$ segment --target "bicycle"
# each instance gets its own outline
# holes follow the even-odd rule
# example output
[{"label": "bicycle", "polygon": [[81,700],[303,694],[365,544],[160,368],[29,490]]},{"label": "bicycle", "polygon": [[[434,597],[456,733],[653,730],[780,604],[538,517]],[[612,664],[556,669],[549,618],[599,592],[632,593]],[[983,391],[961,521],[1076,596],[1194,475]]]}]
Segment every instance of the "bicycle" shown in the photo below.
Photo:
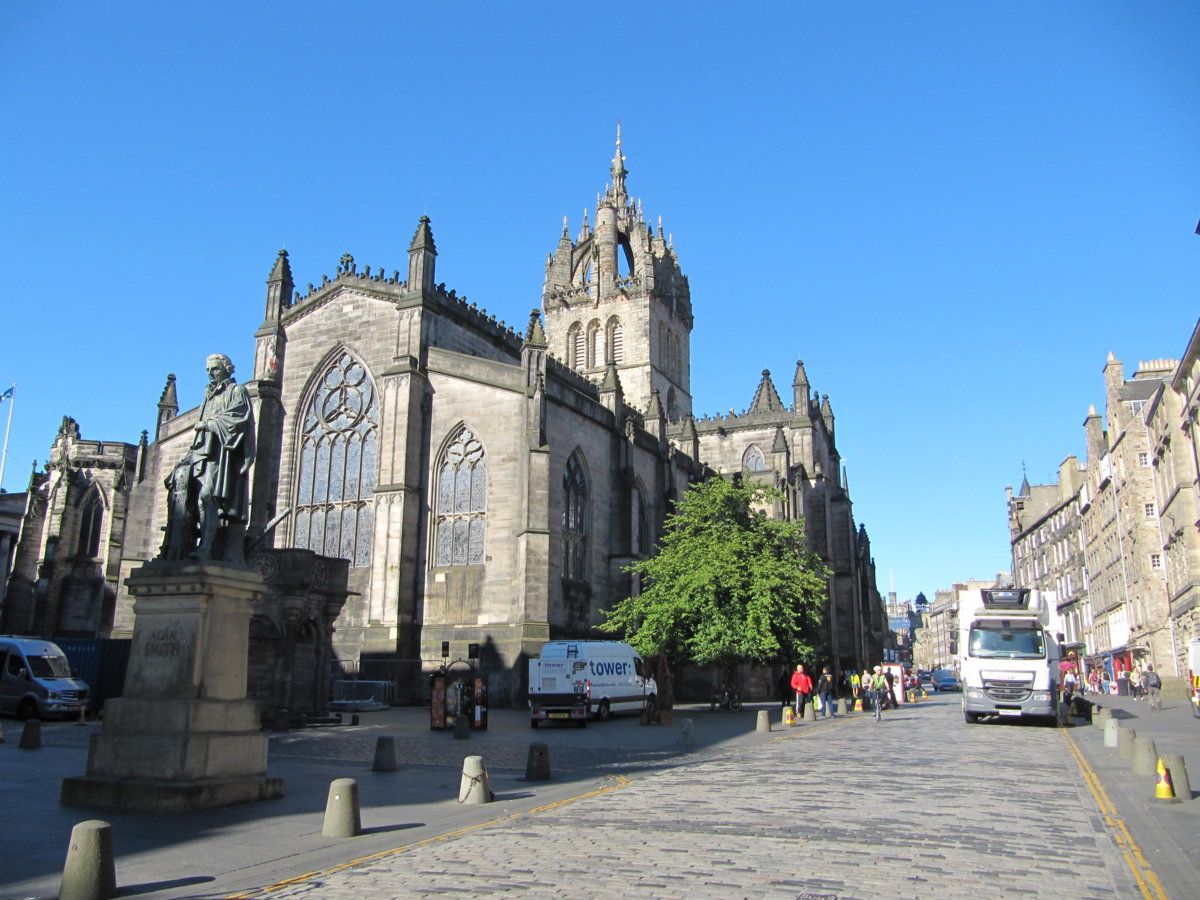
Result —
[{"label": "bicycle", "polygon": [[742,702],[740,697],[736,690],[732,688],[724,688],[726,689],[714,692],[710,702],[710,710],[715,711],[719,708],[737,712],[742,708]]},{"label": "bicycle", "polygon": [[883,696],[881,691],[873,690],[871,692],[874,717],[877,722],[880,722],[882,718]]}]

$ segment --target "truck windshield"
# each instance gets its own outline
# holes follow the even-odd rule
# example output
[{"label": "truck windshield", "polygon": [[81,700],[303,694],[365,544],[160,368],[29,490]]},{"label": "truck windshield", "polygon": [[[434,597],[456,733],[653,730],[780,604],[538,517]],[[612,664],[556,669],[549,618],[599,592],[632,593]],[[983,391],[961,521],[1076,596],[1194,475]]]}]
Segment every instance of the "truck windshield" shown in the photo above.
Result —
[{"label": "truck windshield", "polygon": [[1045,658],[1045,649],[1043,635],[1040,629],[1032,628],[1006,628],[999,626],[984,627],[976,624],[971,627],[969,646],[970,656],[985,658]]},{"label": "truck windshield", "polygon": [[30,666],[32,676],[40,678],[71,678],[70,666],[66,658],[61,656],[40,656],[28,655],[27,659]]}]

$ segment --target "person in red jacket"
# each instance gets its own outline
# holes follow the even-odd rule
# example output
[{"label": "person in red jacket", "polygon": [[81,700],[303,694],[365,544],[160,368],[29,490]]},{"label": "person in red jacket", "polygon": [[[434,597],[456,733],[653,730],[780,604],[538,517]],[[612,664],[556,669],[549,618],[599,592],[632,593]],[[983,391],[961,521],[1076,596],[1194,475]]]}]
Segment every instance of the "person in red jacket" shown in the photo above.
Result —
[{"label": "person in red jacket", "polygon": [[790,682],[791,687],[795,694],[795,710],[798,717],[803,715],[805,707],[812,692],[813,686],[811,677],[806,673],[802,664],[798,664]]}]

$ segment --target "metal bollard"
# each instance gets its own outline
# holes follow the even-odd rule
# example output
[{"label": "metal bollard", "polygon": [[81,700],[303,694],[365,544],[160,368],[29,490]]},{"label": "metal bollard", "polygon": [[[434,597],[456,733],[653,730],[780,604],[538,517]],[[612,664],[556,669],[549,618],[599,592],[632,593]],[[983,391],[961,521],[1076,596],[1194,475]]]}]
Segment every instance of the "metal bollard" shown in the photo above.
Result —
[{"label": "metal bollard", "polygon": [[322,836],[343,838],[358,836],[361,832],[361,822],[357,782],[353,778],[334,779],[330,784],[322,831]]},{"label": "metal bollard", "polygon": [[390,736],[381,736],[377,738],[372,770],[378,772],[390,772],[398,769],[395,744],[395,738]]},{"label": "metal bollard", "polygon": [[28,750],[33,750],[41,748],[41,721],[37,719],[30,719],[25,722],[19,744],[19,749]]},{"label": "metal bollard", "polygon": [[110,823],[99,820],[88,820],[75,825],[72,830],[58,895],[61,900],[105,900],[116,896],[117,892],[113,851],[112,827]]},{"label": "metal bollard", "polygon": [[770,713],[766,710],[758,710],[756,720],[756,733],[770,733],[771,729],[770,718]]},{"label": "metal bollard", "polygon": [[525,776],[525,781],[551,780],[551,774],[550,759],[548,745],[544,743],[534,743],[529,746]]},{"label": "metal bollard", "polygon": [[1158,756],[1154,740],[1148,737],[1137,737],[1134,742],[1131,757],[1131,772],[1136,775],[1156,775]]},{"label": "metal bollard", "polygon": [[1169,772],[1176,797],[1184,802],[1192,801],[1192,793],[1188,774],[1183,756],[1179,754],[1164,754],[1163,759],[1165,766]]}]

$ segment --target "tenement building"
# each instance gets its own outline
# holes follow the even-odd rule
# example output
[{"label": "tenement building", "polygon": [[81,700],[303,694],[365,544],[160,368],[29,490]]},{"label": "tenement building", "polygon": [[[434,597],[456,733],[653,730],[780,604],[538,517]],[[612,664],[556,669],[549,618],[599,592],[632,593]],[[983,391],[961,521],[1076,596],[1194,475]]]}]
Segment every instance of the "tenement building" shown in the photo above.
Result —
[{"label": "tenement building", "polygon": [[1173,657],[1163,546],[1151,459],[1151,440],[1147,417],[1151,402],[1170,380],[1177,363],[1167,359],[1140,363],[1132,379],[1125,379],[1123,364],[1110,353],[1104,367],[1105,411],[1103,418],[1092,405],[1083,422],[1088,457],[1082,467],[1071,456],[1060,466],[1057,484],[1031,487],[1026,482],[1015,496],[1008,488],[1009,523],[1016,583],[1057,591],[1068,639],[1076,644],[1089,668],[1102,667],[1113,675],[1150,662],[1160,668]]},{"label": "tenement building", "polygon": [[[525,659],[550,638],[595,636],[604,609],[639,588],[624,568],[652,553],[668,510],[697,479],[736,473],[783,490],[775,516],[805,516],[812,545],[832,569],[825,619],[828,657],[847,669],[877,658],[885,627],[866,530],[855,523],[829,399],[812,391],[802,363],[795,370],[790,403],[785,404],[765,372],[746,411],[697,419],[693,414],[690,341],[695,318],[689,281],[660,219],[652,226],[629,192],[619,134],[607,188],[573,234],[565,220],[547,259],[540,304],[516,330],[437,280],[438,253],[430,220],[421,216],[401,268],[389,270],[342,256],[334,274],[298,289],[288,254],[280,250],[267,279],[262,320],[239,372],[254,404],[257,452],[251,476],[248,542],[265,577],[285,582],[288,567],[302,566],[312,577],[290,577],[291,591],[327,593],[299,598],[287,616],[256,615],[259,634],[329,637],[340,669],[401,684],[401,696],[420,693],[421,675],[441,663],[443,641],[457,659],[476,643],[496,703],[520,697]],[[41,634],[123,635],[132,631],[133,605],[124,584],[131,570],[160,551],[166,517],[166,478],[191,445],[199,408],[181,409],[182,394],[200,395],[202,360],[180,360],[179,372],[146,399],[154,427],[135,443],[84,441],[74,420],[64,419],[47,467],[30,484],[0,629]]]}]

